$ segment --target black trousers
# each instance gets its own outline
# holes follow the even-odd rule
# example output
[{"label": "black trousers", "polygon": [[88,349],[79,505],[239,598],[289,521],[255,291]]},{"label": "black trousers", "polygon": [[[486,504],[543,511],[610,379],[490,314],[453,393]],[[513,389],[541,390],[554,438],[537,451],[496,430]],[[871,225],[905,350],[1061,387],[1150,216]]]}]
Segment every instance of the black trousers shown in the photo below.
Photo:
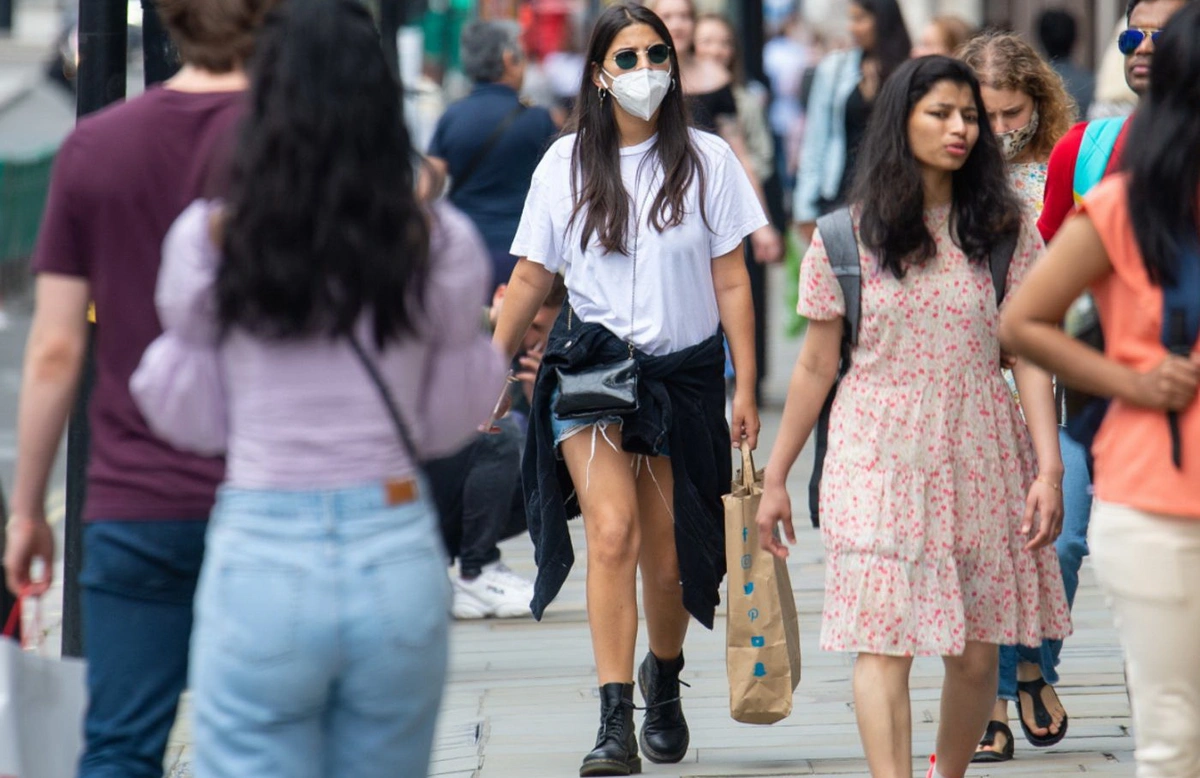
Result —
[{"label": "black trousers", "polygon": [[483,567],[500,560],[499,542],[528,531],[521,480],[521,452],[524,445],[524,435],[514,419],[510,417],[499,421],[500,432],[480,435],[459,453],[447,458],[426,463],[424,469],[440,515],[442,532],[448,555],[459,560],[462,576],[469,578],[477,576]]}]

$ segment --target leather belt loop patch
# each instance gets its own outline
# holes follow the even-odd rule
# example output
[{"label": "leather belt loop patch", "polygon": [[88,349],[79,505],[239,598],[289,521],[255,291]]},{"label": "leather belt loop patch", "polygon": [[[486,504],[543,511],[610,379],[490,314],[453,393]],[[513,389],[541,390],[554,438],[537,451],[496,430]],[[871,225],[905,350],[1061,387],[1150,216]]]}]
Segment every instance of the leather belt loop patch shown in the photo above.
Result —
[{"label": "leather belt loop patch", "polygon": [[398,506],[412,502],[418,498],[418,486],[415,479],[389,479],[384,483],[387,502],[388,506]]}]

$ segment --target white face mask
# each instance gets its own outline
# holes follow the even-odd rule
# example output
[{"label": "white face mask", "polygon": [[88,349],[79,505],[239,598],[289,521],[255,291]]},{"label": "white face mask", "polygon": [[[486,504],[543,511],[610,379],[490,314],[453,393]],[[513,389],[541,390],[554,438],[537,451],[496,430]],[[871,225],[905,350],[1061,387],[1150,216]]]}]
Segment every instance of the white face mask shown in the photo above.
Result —
[{"label": "white face mask", "polygon": [[1024,127],[1004,133],[998,134],[997,137],[1006,160],[1011,161],[1021,154],[1032,140],[1036,133],[1039,125],[1039,113],[1035,108],[1030,120]]},{"label": "white face mask", "polygon": [[643,68],[614,77],[605,70],[601,71],[611,79],[611,84],[608,88],[622,108],[628,113],[648,122],[660,106],[671,86],[672,79],[670,71]]}]

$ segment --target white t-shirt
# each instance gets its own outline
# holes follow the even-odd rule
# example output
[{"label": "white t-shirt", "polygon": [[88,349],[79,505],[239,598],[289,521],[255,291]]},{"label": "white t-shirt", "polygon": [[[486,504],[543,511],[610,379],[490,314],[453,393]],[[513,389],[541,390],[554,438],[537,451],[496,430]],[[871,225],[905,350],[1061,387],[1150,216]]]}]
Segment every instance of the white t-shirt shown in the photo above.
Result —
[{"label": "white t-shirt", "polygon": [[[694,179],[685,201],[688,214],[681,225],[659,232],[649,224],[649,208],[661,187],[662,173],[657,158],[646,159],[657,138],[620,150],[621,173],[627,192],[633,193],[627,242],[632,256],[606,253],[594,234],[586,251],[581,251],[580,238],[585,215],[581,214],[567,232],[572,213],[571,160],[575,135],[562,137],[548,150],[535,172],[511,253],[563,273],[572,306],[581,321],[600,324],[649,355],[666,355],[697,344],[716,333],[719,318],[712,276],[711,261],[732,251],[752,232],[769,223],[742,166],[727,143],[715,135],[692,130],[692,139],[705,167],[705,221],[699,213],[698,177]],[[632,227],[635,217],[641,222],[637,230]],[[633,271],[636,260],[636,290]]]}]

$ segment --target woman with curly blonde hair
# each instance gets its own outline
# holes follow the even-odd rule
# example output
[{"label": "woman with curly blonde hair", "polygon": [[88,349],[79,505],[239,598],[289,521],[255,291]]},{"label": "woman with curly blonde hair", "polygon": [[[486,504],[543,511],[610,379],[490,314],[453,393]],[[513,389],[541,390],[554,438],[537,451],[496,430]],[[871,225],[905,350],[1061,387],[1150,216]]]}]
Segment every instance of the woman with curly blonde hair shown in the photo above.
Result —
[{"label": "woman with curly blonde hair", "polygon": [[1060,78],[1045,60],[1023,39],[1012,33],[986,33],[970,40],[959,50],[958,57],[974,70],[980,81],[988,118],[1009,162],[1011,179],[1023,202],[1039,215],[1042,207],[1047,164],[1054,146],[1076,121],[1077,108]]},{"label": "woman with curly blonde hair", "polygon": [[[1008,160],[1010,179],[1025,206],[1035,217],[1041,214],[1049,156],[1055,145],[1075,122],[1076,106],[1056,72],[1030,45],[1014,34],[989,33],[970,40],[959,52],[959,57],[977,73],[988,118]],[[1040,648],[1002,647],[1000,653],[1000,674],[997,703],[973,762],[997,762],[1013,759],[1014,737],[1008,726],[1010,701],[1016,703],[1021,726],[1028,741],[1037,748],[1059,743],[1067,732],[1068,717],[1053,687],[1058,683],[1057,667],[1062,640],[1044,640]],[[1085,453],[1079,445],[1060,431],[1060,445],[1064,468],[1062,487],[1064,504],[1064,528],[1056,543],[1068,603],[1073,602],[1083,556],[1087,554],[1086,533],[1091,501]]]}]

